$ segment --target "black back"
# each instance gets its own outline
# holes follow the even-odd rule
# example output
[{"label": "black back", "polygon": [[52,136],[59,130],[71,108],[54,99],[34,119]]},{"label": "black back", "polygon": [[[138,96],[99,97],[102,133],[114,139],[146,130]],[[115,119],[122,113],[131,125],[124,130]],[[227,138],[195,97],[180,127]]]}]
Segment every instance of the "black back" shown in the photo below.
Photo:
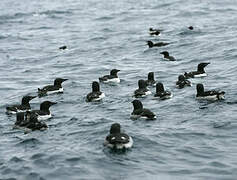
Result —
[{"label": "black back", "polygon": [[204,88],[203,84],[200,84],[200,83],[196,85],[197,95],[201,95],[204,94]]},{"label": "black back", "polygon": [[164,92],[164,87],[162,83],[157,83],[156,86],[156,92],[157,94],[160,93]]},{"label": "black back", "polygon": [[165,58],[169,57],[169,52],[168,51],[164,51],[159,54],[163,54]]},{"label": "black back", "polygon": [[138,85],[139,89],[146,89],[147,86],[145,81],[141,79],[141,80],[138,81]]},{"label": "black back", "polygon": [[112,123],[110,130],[110,134],[116,134],[120,133],[120,129],[121,127],[119,123],[114,123],[113,125]]},{"label": "black back", "polygon": [[100,92],[100,86],[98,82],[97,81],[93,81],[92,84],[92,92]]},{"label": "black back", "polygon": [[133,100],[132,102],[133,104],[134,110],[141,109],[143,109],[143,103],[142,105],[141,101],[137,100]]},{"label": "black back", "polygon": [[153,81],[154,81],[154,72],[149,72],[148,75],[148,80]]}]

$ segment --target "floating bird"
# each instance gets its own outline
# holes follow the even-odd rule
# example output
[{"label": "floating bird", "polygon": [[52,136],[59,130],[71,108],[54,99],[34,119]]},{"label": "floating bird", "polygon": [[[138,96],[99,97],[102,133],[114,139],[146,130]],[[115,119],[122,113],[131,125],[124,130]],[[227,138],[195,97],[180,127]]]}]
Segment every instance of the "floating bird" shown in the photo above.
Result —
[{"label": "floating bird", "polygon": [[57,78],[54,80],[54,85],[48,85],[42,88],[43,89],[38,88],[38,92],[40,96],[52,94],[57,93],[63,93],[63,90],[62,83],[67,80],[69,79]]},{"label": "floating bird", "polygon": [[160,42],[156,43],[154,43],[151,41],[147,41],[147,46],[148,44],[149,48],[156,47],[160,47],[168,45],[169,43]]},{"label": "floating bird", "polygon": [[163,54],[165,59],[169,60],[170,61],[175,61],[176,59],[172,56],[170,56],[168,51],[164,51],[159,54]]},{"label": "floating bird", "polygon": [[156,35],[156,36],[160,35],[161,31],[162,30],[157,29],[149,28],[149,34],[152,35]]},{"label": "floating bird", "polygon": [[185,78],[195,78],[202,77],[206,77],[207,75],[204,69],[209,63],[210,65],[209,61],[208,63],[202,63],[198,64],[197,71],[189,72],[187,73],[186,71],[184,74]]},{"label": "floating bird", "polygon": [[24,112],[26,113],[17,113],[16,118],[17,118],[15,123],[15,127],[13,128],[19,128],[21,129],[22,127],[27,129],[30,129],[31,131],[38,130],[43,130],[47,128],[47,125],[43,122],[38,121],[38,115],[36,113],[28,111]]},{"label": "floating bird", "polygon": [[151,92],[147,87],[146,82],[143,80],[139,80],[138,82],[138,86],[139,88],[138,89],[134,91],[134,95],[136,98],[139,97],[144,97],[150,94],[151,94]]},{"label": "floating bird", "polygon": [[211,91],[204,91],[204,87],[203,84],[197,84],[196,87],[197,92],[196,97],[196,99],[200,99],[213,100],[219,100],[224,99],[224,96],[225,92],[223,91],[209,90]]},{"label": "floating bird", "polygon": [[37,115],[37,119],[40,120],[46,120],[52,117],[51,112],[50,113],[49,109],[52,105],[57,104],[56,102],[46,101],[45,101],[41,103],[40,106],[40,110],[33,110],[31,111]]},{"label": "floating bird", "polygon": [[188,28],[189,30],[193,30],[194,29],[193,26],[189,26]]},{"label": "floating bird", "polygon": [[176,87],[181,89],[187,86],[192,86],[191,82],[184,77],[183,75],[179,75],[178,80],[176,83]]},{"label": "floating bird", "polygon": [[92,84],[92,92],[87,95],[86,98],[88,102],[94,101],[98,101],[104,98],[105,96],[105,94],[100,91],[100,87],[98,82],[94,81]]},{"label": "floating bird", "polygon": [[145,81],[147,86],[155,86],[156,85],[156,81],[154,79],[154,72],[149,72],[148,75],[148,80]]},{"label": "floating bird", "polygon": [[110,133],[106,138],[104,144],[104,146],[106,146],[113,149],[126,149],[131,148],[133,144],[133,138],[124,133],[121,133],[120,127],[121,128],[120,124],[116,123],[113,124],[112,124],[110,129]]},{"label": "floating bird", "polygon": [[169,91],[165,91],[164,87],[162,83],[157,83],[156,86],[156,94],[153,96],[162,100],[171,98],[172,97],[172,93]]},{"label": "floating bird", "polygon": [[31,109],[29,102],[36,97],[38,96],[24,96],[22,99],[22,101],[20,105],[14,105],[6,107],[6,113],[9,114],[15,114],[19,112],[26,112],[26,111]]},{"label": "floating bird", "polygon": [[120,83],[120,80],[117,74],[120,70],[114,69],[113,68],[110,72],[110,75],[106,75],[102,77],[99,78],[100,83],[101,82],[108,83],[110,82],[115,83]]},{"label": "floating bird", "polygon": [[142,101],[136,100],[134,100],[132,101],[134,109],[132,113],[131,114],[130,118],[133,119],[143,118],[148,120],[152,120],[156,119],[156,115],[148,109],[143,108],[143,106],[141,102]]},{"label": "floating bird", "polygon": [[66,50],[67,48],[67,46],[65,45],[58,48],[61,50]]}]

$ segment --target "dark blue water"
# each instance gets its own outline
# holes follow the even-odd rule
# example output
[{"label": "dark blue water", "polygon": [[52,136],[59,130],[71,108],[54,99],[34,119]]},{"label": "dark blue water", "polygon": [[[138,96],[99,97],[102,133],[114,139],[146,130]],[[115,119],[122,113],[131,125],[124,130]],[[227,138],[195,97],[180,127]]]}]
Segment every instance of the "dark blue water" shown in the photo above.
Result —
[{"label": "dark blue water", "polygon": [[[1,0],[0,7],[0,106],[0,179],[35,180],[47,180],[110,179],[114,180],[121,179],[135,180],[140,179],[161,179],[198,180],[203,179],[228,180],[237,178],[237,107],[236,89],[237,65],[237,1],[229,0],[224,1],[214,0],[186,0],[146,0],[142,1],[128,0],[115,1],[95,0],[82,1],[70,0],[59,1],[53,0],[32,1],[28,0],[17,1],[9,0]],[[57,101],[57,105],[50,107],[54,117],[47,122],[49,128],[45,131],[37,131],[27,134],[19,130],[12,129],[16,116],[6,116],[5,111],[6,105],[18,103],[24,94],[36,94],[37,88],[52,83],[56,77],[69,78],[64,84],[65,93],[34,99],[31,103],[34,109],[39,108],[39,103],[48,100]],[[133,91],[137,88],[137,79],[146,78],[148,71],[153,71],[157,80],[164,83],[166,88],[174,93],[173,99],[162,101],[153,100],[152,96],[142,99],[143,105],[157,114],[157,121],[132,121],[129,117],[133,108],[131,103]],[[112,153],[102,145],[112,123],[119,122],[122,127],[134,140],[134,147],[126,153]],[[101,85],[101,90],[106,94],[106,98],[100,103],[85,103],[85,95],[91,91],[91,82],[115,68],[120,69],[119,75],[122,81],[118,86]],[[206,69],[209,77],[194,80],[194,86],[180,90],[175,88],[175,83],[179,74],[185,71],[195,70],[199,62],[212,62]],[[225,101],[211,103],[195,101],[195,84],[201,82],[208,89],[218,88],[227,92]],[[146,45],[146,40],[170,42],[170,46],[148,49]],[[168,50],[178,60],[174,62],[164,61],[159,53],[164,50]],[[158,37],[150,37],[148,33],[149,26],[163,29],[162,35]],[[59,52],[58,48],[63,45],[68,45],[68,50]],[[187,29],[190,25],[194,26],[194,32]]]}]

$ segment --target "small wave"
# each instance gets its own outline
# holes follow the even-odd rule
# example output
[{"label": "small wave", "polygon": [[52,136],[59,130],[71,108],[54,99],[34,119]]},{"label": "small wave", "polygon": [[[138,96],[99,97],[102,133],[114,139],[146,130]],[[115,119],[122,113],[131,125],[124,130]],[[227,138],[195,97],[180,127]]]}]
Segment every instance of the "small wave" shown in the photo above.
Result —
[{"label": "small wave", "polygon": [[39,139],[33,138],[28,138],[30,139],[25,139],[18,143],[17,146],[28,145],[32,145],[34,147],[36,145],[41,144],[43,143],[38,140]]},{"label": "small wave", "polygon": [[114,17],[110,16],[105,16],[97,18],[93,19],[96,21],[108,21],[114,19]]},{"label": "small wave", "polygon": [[223,128],[231,124],[231,122],[214,122],[213,127],[216,128]]}]

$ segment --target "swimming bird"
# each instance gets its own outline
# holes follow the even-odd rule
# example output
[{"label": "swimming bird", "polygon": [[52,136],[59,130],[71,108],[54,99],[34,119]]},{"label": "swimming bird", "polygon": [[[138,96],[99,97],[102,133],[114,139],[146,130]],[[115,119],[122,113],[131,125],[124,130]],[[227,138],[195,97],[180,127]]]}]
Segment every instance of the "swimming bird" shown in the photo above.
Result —
[{"label": "swimming bird", "polygon": [[152,35],[156,35],[156,36],[160,35],[161,31],[162,30],[157,29],[149,28],[149,34]]},{"label": "swimming bird", "polygon": [[196,99],[200,99],[213,100],[219,100],[224,99],[224,96],[225,92],[223,91],[209,90],[211,91],[204,91],[204,87],[203,84],[197,84],[196,87],[197,92],[196,97]]},{"label": "swimming bird", "polygon": [[138,86],[139,88],[138,89],[134,91],[134,95],[136,98],[139,97],[144,97],[152,93],[151,92],[149,89],[148,89],[145,81],[141,79],[141,80],[138,81]]},{"label": "swimming bird", "polygon": [[159,47],[168,45],[169,43],[162,42],[154,43],[151,41],[147,41],[147,46],[148,44],[149,48],[155,47]]},{"label": "swimming bird", "polygon": [[170,56],[168,51],[164,51],[159,54],[163,54],[165,59],[169,60],[170,61],[175,61],[176,59],[172,56]]},{"label": "swimming bird", "polygon": [[156,85],[156,81],[154,79],[154,72],[149,72],[148,75],[148,79],[145,81],[147,86],[155,86]]},{"label": "swimming bird", "polygon": [[194,29],[193,26],[189,26],[188,28],[189,30],[193,30]]},{"label": "swimming bird", "polygon": [[36,97],[38,96],[24,96],[22,99],[22,101],[20,105],[14,105],[6,107],[6,113],[9,114],[14,114],[18,112],[24,112],[31,109],[29,102]]},{"label": "swimming bird", "polygon": [[38,92],[40,96],[41,94],[41,96],[55,93],[62,93],[63,91],[62,83],[67,80],[69,79],[57,78],[54,81],[54,85],[48,85],[42,88],[43,89],[38,88]]},{"label": "swimming bird", "polygon": [[208,63],[202,63],[198,64],[197,71],[189,72],[187,73],[186,71],[184,74],[185,78],[195,78],[202,77],[206,77],[207,75],[204,69],[209,63],[210,65],[209,61]]},{"label": "swimming bird", "polygon": [[133,105],[134,108],[132,113],[131,114],[130,118],[133,119],[143,118],[148,120],[152,120],[156,119],[156,115],[148,109],[143,108],[143,103],[142,105],[141,101],[137,100],[134,100],[132,101]]},{"label": "swimming bird", "polygon": [[105,97],[105,94],[100,91],[100,87],[98,82],[94,81],[93,83],[92,81],[92,92],[89,93],[86,97],[87,101],[89,102],[94,101],[98,101]]},{"label": "swimming bird", "polygon": [[40,120],[46,120],[52,117],[52,115],[50,111],[49,112],[49,108],[53,105],[58,103],[55,102],[47,101],[45,101],[41,103],[40,106],[40,110],[33,110],[31,111],[37,115],[37,119]]},{"label": "swimming bird", "polygon": [[178,77],[178,81],[176,83],[176,87],[181,89],[187,86],[192,86],[191,82],[184,77],[183,75],[179,75]]},{"label": "swimming bird", "polygon": [[106,146],[113,149],[126,149],[131,148],[133,144],[133,138],[124,133],[121,133],[121,128],[120,124],[116,123],[115,123],[113,124],[112,124],[110,129],[110,133],[106,138],[104,144],[104,146]]},{"label": "swimming bird", "polygon": [[156,86],[156,94],[153,96],[162,100],[167,99],[172,97],[172,93],[169,91],[165,91],[164,87],[162,83],[157,83]]},{"label": "swimming bird", "polygon": [[58,48],[61,50],[66,50],[67,48],[67,46],[65,45]]},{"label": "swimming bird", "polygon": [[44,122],[40,122],[38,119],[38,117],[36,113],[29,111],[24,112],[26,113],[17,113],[16,118],[15,127],[13,128],[19,128],[23,127],[32,130],[30,131],[38,130],[42,130],[47,128],[47,126]]},{"label": "swimming bird", "polygon": [[110,72],[110,75],[106,75],[102,77],[99,78],[100,83],[101,82],[108,83],[110,82],[115,83],[119,83],[120,81],[120,80],[117,74],[120,70],[114,69],[113,68]]}]

